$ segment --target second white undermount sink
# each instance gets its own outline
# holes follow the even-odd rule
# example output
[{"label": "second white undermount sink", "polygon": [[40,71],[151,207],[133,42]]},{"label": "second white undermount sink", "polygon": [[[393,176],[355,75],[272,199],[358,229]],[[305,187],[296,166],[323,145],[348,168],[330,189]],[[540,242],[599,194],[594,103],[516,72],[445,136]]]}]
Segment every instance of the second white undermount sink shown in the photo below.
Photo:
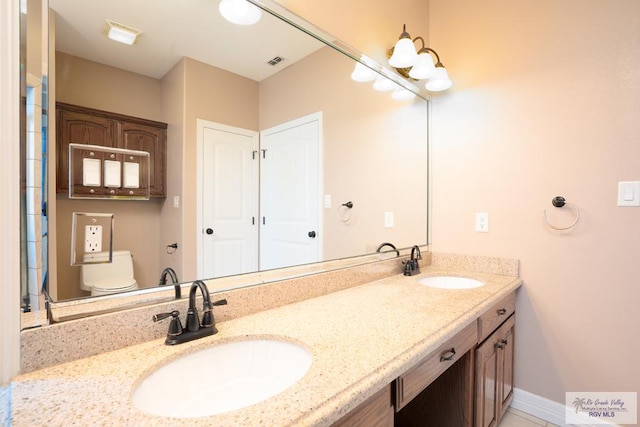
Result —
[{"label": "second white undermount sink", "polygon": [[183,356],[160,367],[139,382],[132,395],[132,402],[139,410],[152,415],[181,418],[190,418],[214,415],[236,410],[265,400],[287,389],[303,377],[311,366],[312,358],[310,351],[302,346],[287,341],[257,339],[237,341],[216,345]]},{"label": "second white undermount sink", "polygon": [[418,281],[420,284],[435,288],[448,289],[472,289],[484,286],[484,282],[474,279],[462,277],[450,276],[432,276],[423,278]]}]

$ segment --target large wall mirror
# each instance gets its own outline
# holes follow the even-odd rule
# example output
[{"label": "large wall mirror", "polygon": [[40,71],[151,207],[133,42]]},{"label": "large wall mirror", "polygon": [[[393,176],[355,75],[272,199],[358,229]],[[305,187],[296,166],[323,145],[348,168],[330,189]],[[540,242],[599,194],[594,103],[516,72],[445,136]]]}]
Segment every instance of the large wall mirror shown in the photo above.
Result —
[{"label": "large wall mirror", "polygon": [[[51,13],[49,36],[50,105],[56,102],[167,123],[166,197],[146,201],[71,199],[64,193],[55,194],[56,183],[49,182],[50,216],[49,236],[51,261],[48,272],[49,294],[55,302],[92,297],[82,284],[81,267],[70,266],[71,219],[74,212],[109,213],[114,215],[113,250],[131,253],[136,287],[146,293],[158,286],[162,270],[170,266],[184,282],[372,254],[381,242],[392,242],[399,248],[427,244],[428,182],[428,103],[425,95],[409,83],[368,61],[382,79],[390,79],[391,87],[408,89],[418,96],[402,100],[394,99],[391,92],[375,91],[371,83],[356,82],[350,78],[359,54],[270,1],[254,2],[262,8],[262,18],[254,25],[236,25],[222,18],[218,10],[219,0],[136,0],[48,0]],[[106,19],[143,31],[133,46],[116,43],[105,36]],[[227,232],[238,218],[250,222],[248,235],[228,237]],[[47,155],[54,156],[52,125]]]}]

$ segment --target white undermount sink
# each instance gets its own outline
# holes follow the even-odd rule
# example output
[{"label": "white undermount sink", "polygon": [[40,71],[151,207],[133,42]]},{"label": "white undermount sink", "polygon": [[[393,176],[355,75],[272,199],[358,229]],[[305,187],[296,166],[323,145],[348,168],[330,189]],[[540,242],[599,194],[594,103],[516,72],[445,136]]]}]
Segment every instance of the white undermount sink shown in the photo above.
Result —
[{"label": "white undermount sink", "polygon": [[433,276],[420,279],[418,282],[423,285],[436,288],[447,289],[470,289],[484,286],[485,283],[481,281],[469,278],[452,276]]},{"label": "white undermount sink", "polygon": [[141,411],[149,414],[169,417],[186,418],[200,417],[224,413],[252,405],[280,393],[294,384],[303,377],[310,367],[312,360],[310,351],[299,345],[285,341],[256,339],[237,341],[215,345],[183,356],[160,367],[140,381],[132,393],[132,402]]}]

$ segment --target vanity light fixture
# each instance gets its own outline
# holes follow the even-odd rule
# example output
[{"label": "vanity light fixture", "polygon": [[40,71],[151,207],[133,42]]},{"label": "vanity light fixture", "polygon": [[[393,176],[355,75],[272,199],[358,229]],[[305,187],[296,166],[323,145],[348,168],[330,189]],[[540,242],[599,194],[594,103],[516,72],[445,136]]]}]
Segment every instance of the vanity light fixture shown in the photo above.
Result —
[{"label": "vanity light fixture", "polygon": [[135,44],[138,38],[142,33],[142,31],[122,24],[116,22],[108,19],[107,18],[105,28],[107,37],[113,40],[124,44],[131,45]]},{"label": "vanity light fixture", "polygon": [[389,91],[394,89],[394,88],[398,86],[391,80],[387,78],[380,76],[375,81],[373,85],[373,88],[378,91]]},{"label": "vanity light fixture", "polygon": [[375,80],[378,74],[370,68],[357,61],[355,67],[350,77],[355,81],[360,82],[367,82]]},{"label": "vanity light fixture", "polygon": [[[406,25],[403,25],[403,30],[396,45],[389,52],[389,64],[405,77],[417,80],[427,79],[425,87],[428,91],[442,91],[450,88],[452,83],[444,66],[435,50],[425,46],[424,39],[419,36],[413,39],[406,31]],[[422,47],[416,53],[415,42],[421,40]],[[436,62],[434,63],[432,56],[435,56]]]},{"label": "vanity light fixture", "polygon": [[238,25],[252,25],[259,21],[262,15],[261,9],[246,0],[222,0],[219,5],[219,10],[222,16],[228,21]]},{"label": "vanity light fixture", "polygon": [[393,91],[392,96],[393,99],[401,101],[405,101],[413,99],[416,95],[412,92],[404,88],[399,87]]}]

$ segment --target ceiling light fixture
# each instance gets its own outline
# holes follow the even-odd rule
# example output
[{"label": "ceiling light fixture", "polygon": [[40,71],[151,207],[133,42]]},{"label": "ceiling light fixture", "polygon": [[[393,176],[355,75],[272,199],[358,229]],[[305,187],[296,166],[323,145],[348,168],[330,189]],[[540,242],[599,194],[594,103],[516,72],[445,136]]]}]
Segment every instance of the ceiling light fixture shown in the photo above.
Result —
[{"label": "ceiling light fixture", "polygon": [[138,38],[142,33],[142,31],[122,24],[116,22],[108,19],[107,18],[105,28],[107,37],[110,39],[124,44],[131,45],[135,44]]},{"label": "ceiling light fixture", "polygon": [[[419,36],[413,39],[406,31],[406,25],[403,25],[403,31],[394,47],[389,52],[389,64],[405,77],[417,80],[428,79],[425,86],[428,91],[442,91],[450,88],[452,83],[444,66],[441,62],[438,54],[432,49],[425,46],[424,39]],[[422,44],[420,50],[416,53],[415,40],[420,40]],[[435,65],[433,60],[432,55],[436,58]]]},{"label": "ceiling light fixture", "polygon": [[262,15],[261,9],[245,0],[222,0],[219,5],[219,11],[224,18],[233,23],[239,25],[252,25],[259,21]]}]

